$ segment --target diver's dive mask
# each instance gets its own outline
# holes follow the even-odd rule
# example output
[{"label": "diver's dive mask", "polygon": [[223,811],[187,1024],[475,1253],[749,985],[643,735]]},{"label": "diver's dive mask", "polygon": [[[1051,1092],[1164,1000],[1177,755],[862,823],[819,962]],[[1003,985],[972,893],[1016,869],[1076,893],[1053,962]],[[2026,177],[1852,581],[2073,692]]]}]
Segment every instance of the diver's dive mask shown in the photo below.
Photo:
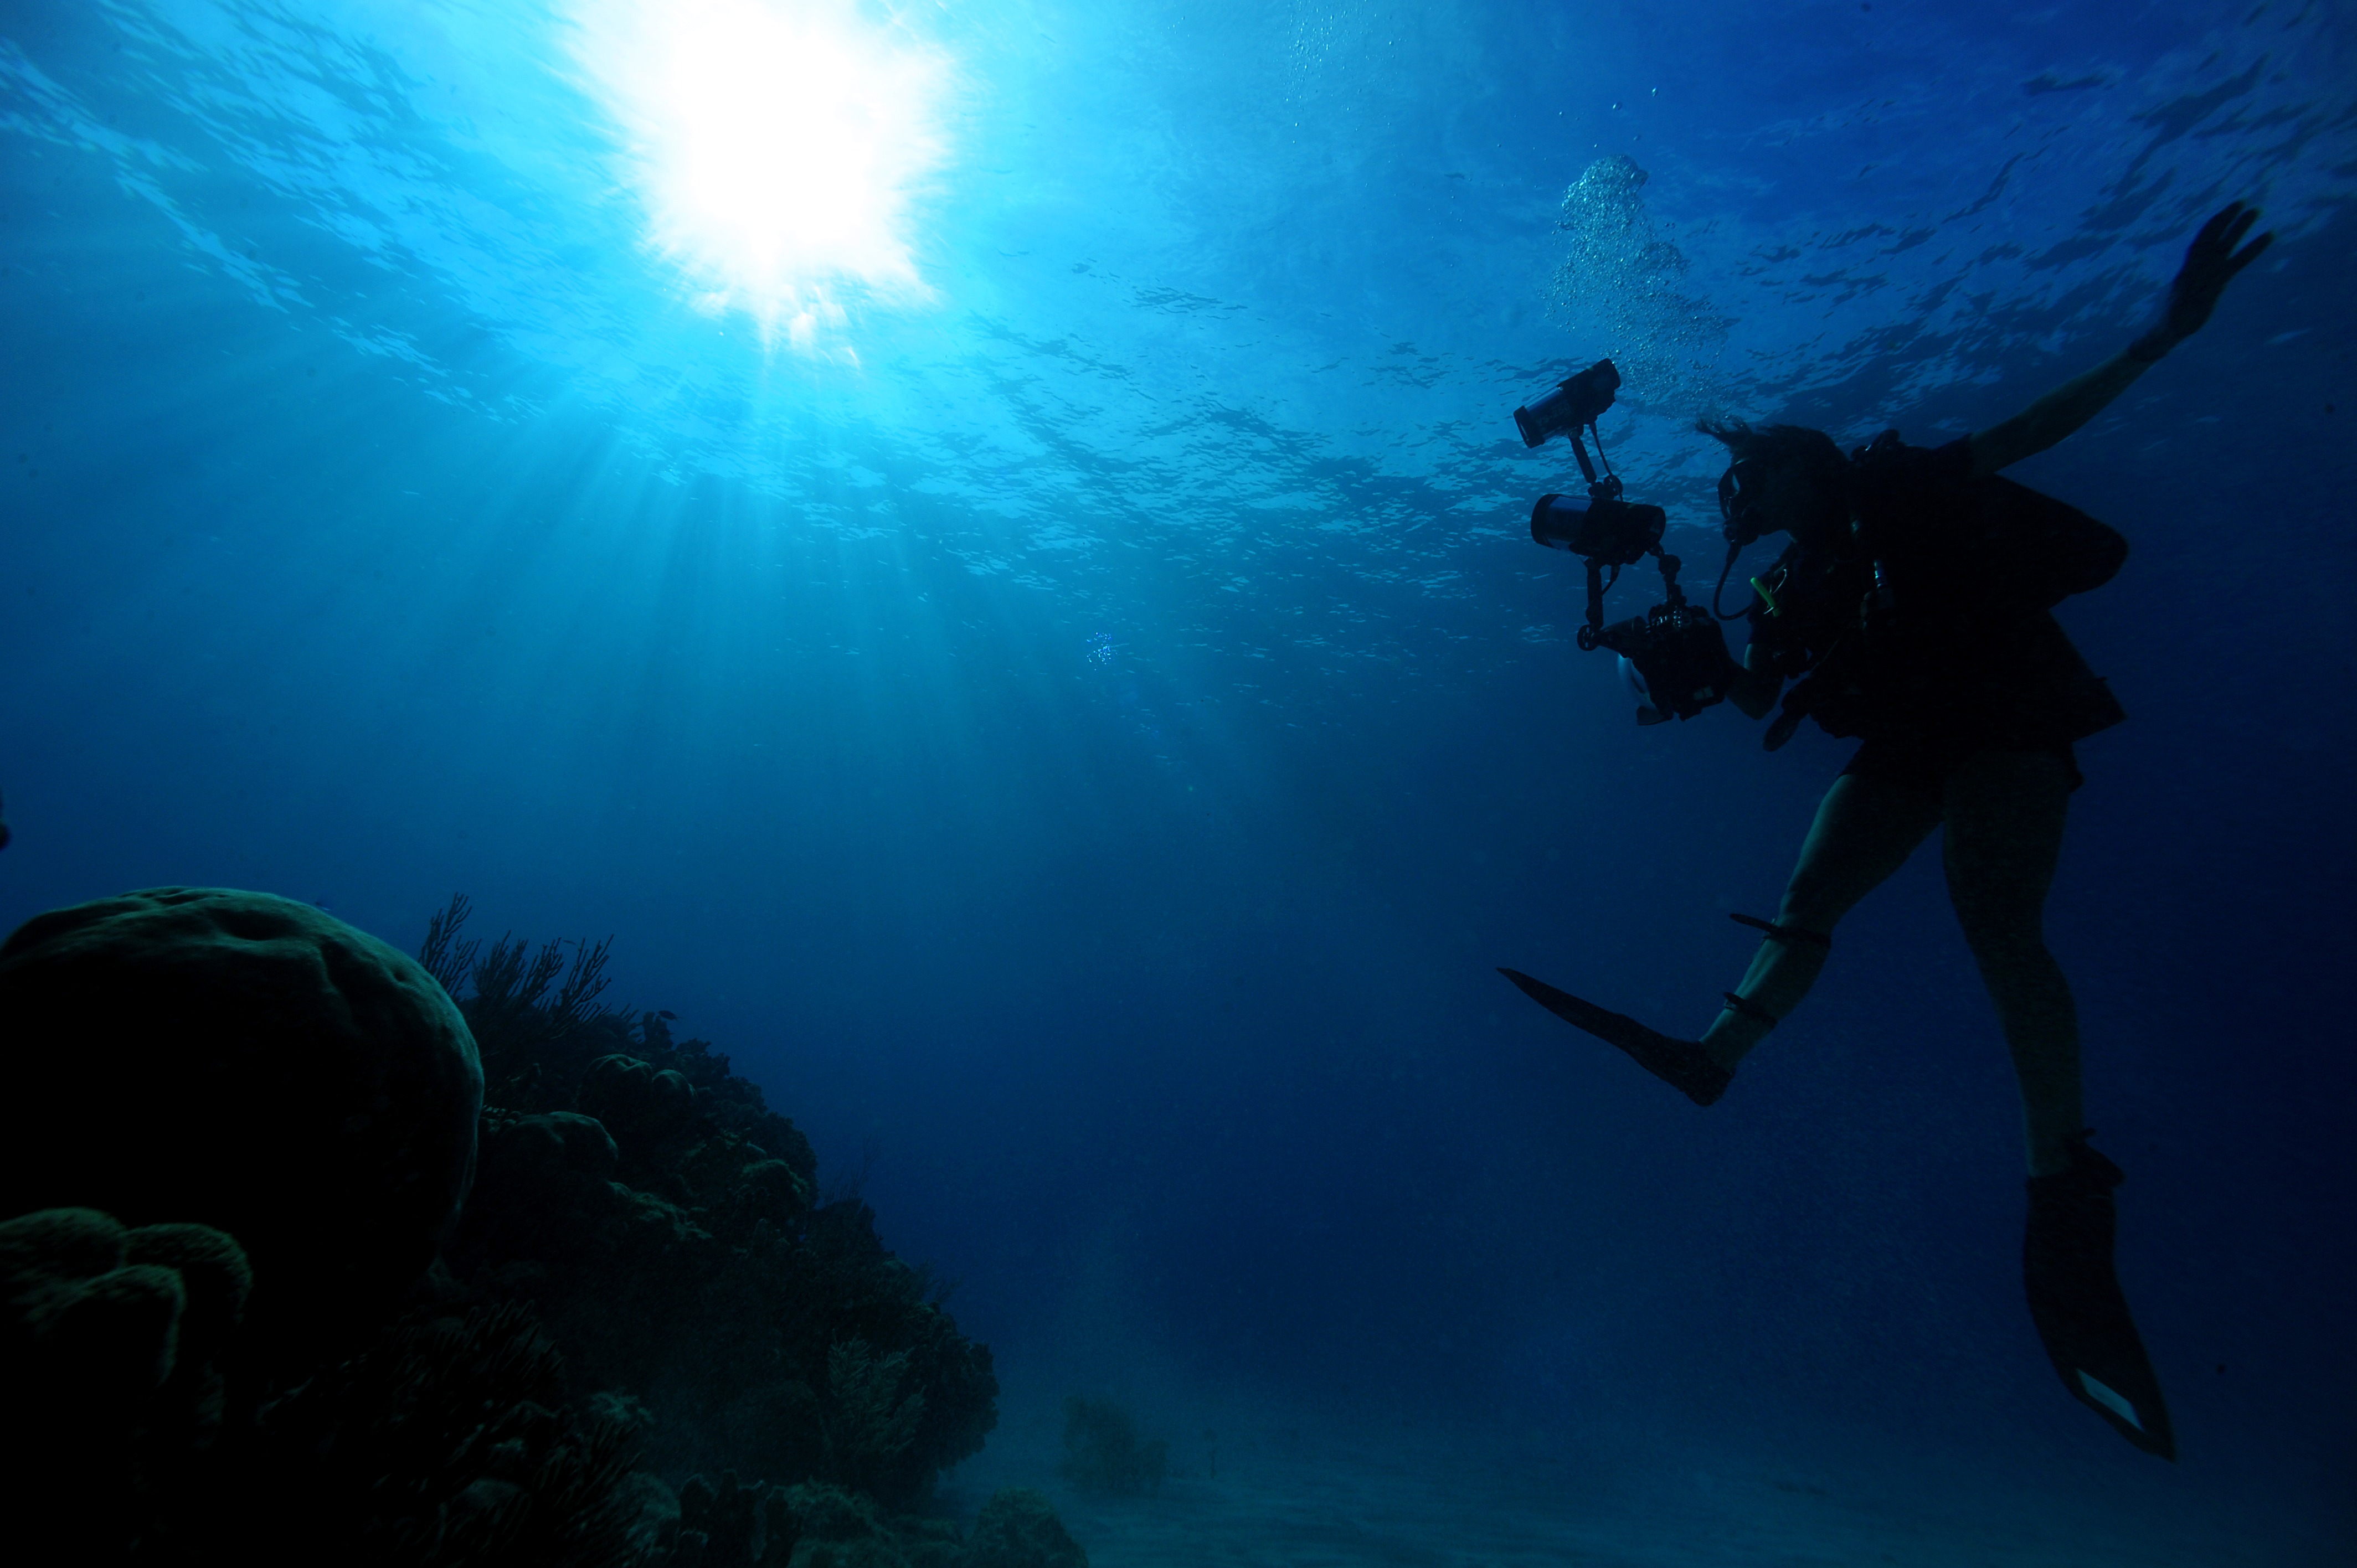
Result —
[{"label": "diver's dive mask", "polygon": [[1763,513],[1763,493],[1770,471],[1770,465],[1755,457],[1734,461],[1717,481],[1717,499],[1723,521],[1723,534],[1729,543],[1740,549],[1771,530]]}]

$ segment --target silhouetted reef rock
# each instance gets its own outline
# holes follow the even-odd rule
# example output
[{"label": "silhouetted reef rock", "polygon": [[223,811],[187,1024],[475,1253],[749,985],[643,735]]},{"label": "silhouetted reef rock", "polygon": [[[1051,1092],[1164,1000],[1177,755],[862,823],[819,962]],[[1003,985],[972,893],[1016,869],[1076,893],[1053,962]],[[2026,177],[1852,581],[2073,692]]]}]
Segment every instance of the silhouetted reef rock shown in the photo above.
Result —
[{"label": "silhouetted reef rock", "polygon": [[601,1008],[606,945],[468,941],[463,898],[436,917],[416,962],[307,905],[232,890],[154,889],[38,917],[0,947],[0,1004],[14,1083],[0,1121],[7,1222],[0,1225],[0,1398],[39,1452],[5,1473],[3,1507],[80,1522],[72,1556],[90,1563],[233,1554],[253,1561],[640,1568],[1075,1568],[1086,1560],[1035,1492],[994,1497],[970,1540],[922,1509],[940,1471],[979,1450],[996,1416],[990,1351],[960,1335],[934,1280],[888,1253],[856,1194],[820,1195],[810,1143],[702,1040],[673,1041],[667,1014]]},{"label": "silhouetted reef rock", "polygon": [[559,1357],[521,1305],[404,1316],[358,1353],[249,1408],[225,1396],[219,1355],[237,1330],[250,1276],[236,1241],[212,1229],[176,1223],[131,1229],[93,1209],[49,1209],[0,1223],[0,1402],[20,1438],[0,1497],[14,1518],[51,1520],[53,1560],[81,1563],[212,1560],[382,1565],[509,1564],[618,1568],[665,1562],[630,1477],[630,1443],[620,1423],[568,1408]]},{"label": "silhouetted reef rock", "polygon": [[0,1223],[0,1403],[17,1439],[6,1473],[13,1501],[34,1501],[49,1517],[66,1520],[100,1508],[149,1509],[217,1438],[226,1414],[221,1359],[240,1322],[253,1280],[244,1255],[233,1239],[210,1228],[175,1223],[130,1229],[98,1210],[70,1208],[38,1211]]},{"label": "silhouetted reef rock", "polygon": [[978,1451],[997,1419],[990,1352],[960,1335],[934,1280],[886,1251],[870,1208],[854,1195],[822,1200],[810,1142],[703,1040],[674,1040],[666,1014],[603,1008],[602,944],[531,946],[506,934],[485,946],[466,939],[467,905],[459,899],[433,920],[419,961],[456,995],[490,1065],[493,1103],[482,1112],[480,1171],[473,1197],[446,1254],[449,1286],[472,1298],[530,1302],[583,1388],[625,1391],[650,1412],[642,1437],[649,1464],[668,1476],[730,1471],[785,1485],[823,1480],[901,1509],[922,1505],[939,1472]]},{"label": "silhouetted reef rock", "polygon": [[606,1125],[619,1144],[628,1142],[644,1172],[658,1172],[696,1142],[702,1125],[695,1103],[695,1090],[686,1076],[674,1069],[658,1069],[624,1053],[603,1056],[591,1062],[574,1096],[580,1112]]},{"label": "silhouetted reef rock", "polygon": [[445,1255],[447,1287],[462,1299],[528,1302],[563,1351],[576,1386],[630,1402],[648,1468],[676,1479],[680,1562],[769,1562],[791,1523],[796,1562],[953,1563],[958,1538],[939,1521],[913,1520],[941,1471],[980,1450],[997,1416],[990,1351],[959,1334],[941,1285],[884,1248],[872,1209],[854,1194],[821,1195],[810,1142],[704,1040],[674,1037],[669,1014],[602,1007],[604,945],[529,946],[510,935],[479,945],[464,936],[468,907],[457,899],[431,924],[419,961],[452,991],[480,1044],[490,1082],[476,1191]]},{"label": "silhouetted reef rock", "polygon": [[[978,1451],[996,1418],[989,1351],[959,1335],[928,1276],[891,1257],[875,1233],[873,1210],[855,1197],[818,1205],[809,1177],[747,1137],[705,1123],[683,1148],[670,1121],[649,1118],[666,1142],[637,1147],[578,1112],[517,1115],[493,1107],[483,1118],[481,1177],[447,1260],[452,1285],[482,1297],[532,1302],[586,1386],[628,1390],[653,1412],[645,1440],[650,1459],[671,1474],[730,1467],[786,1481],[823,1477],[905,1508],[923,1501],[938,1471]],[[668,1100],[661,1073],[608,1071],[607,1079]]]},{"label": "silhouetted reef rock", "polygon": [[570,1404],[563,1360],[525,1306],[507,1303],[451,1314],[425,1311],[405,1318],[363,1353],[322,1372],[260,1410],[234,1486],[235,1515],[269,1561],[381,1564],[562,1564],[568,1568],[625,1568],[664,1560],[659,1540],[645,1527],[645,1490],[630,1484],[634,1448],[627,1424]]},{"label": "silhouetted reef rock", "polygon": [[1030,1488],[1004,1488],[995,1494],[985,1506],[968,1540],[961,1568],[1087,1568],[1087,1555],[1069,1533],[1043,1494]]},{"label": "silhouetted reef rock", "polygon": [[101,1210],[135,1228],[163,1221],[202,1223],[235,1237],[254,1268],[253,1346],[285,1365],[351,1343],[423,1273],[455,1224],[473,1171],[483,1082],[473,1039],[446,992],[406,955],[308,905],[254,892],[164,886],[41,914],[0,944],[0,1006],[9,1092],[0,1099],[0,1215],[78,1205]]}]

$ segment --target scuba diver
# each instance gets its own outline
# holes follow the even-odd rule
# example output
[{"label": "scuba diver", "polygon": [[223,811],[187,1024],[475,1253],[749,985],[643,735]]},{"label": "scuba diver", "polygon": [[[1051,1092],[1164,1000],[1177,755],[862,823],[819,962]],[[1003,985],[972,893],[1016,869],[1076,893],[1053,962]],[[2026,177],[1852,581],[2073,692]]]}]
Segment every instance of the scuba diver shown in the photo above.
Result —
[{"label": "scuba diver", "polygon": [[[1935,448],[1908,447],[1892,430],[1847,456],[1820,430],[1704,422],[1732,458],[1717,489],[1730,550],[1779,532],[1792,542],[1755,587],[1749,646],[1738,671],[1707,613],[1678,596],[1674,557],[1662,557],[1672,603],[1653,612],[1652,641],[1639,621],[1601,628],[1593,554],[1588,646],[1615,647],[1652,723],[1726,699],[1760,719],[1792,682],[1764,744],[1780,747],[1805,716],[1861,746],[1824,798],[1773,920],[1735,916],[1764,935],[1747,972],[1699,1039],[1673,1037],[1511,970],[1501,972],[1559,1016],[1614,1045],[1703,1106],[1718,1100],[1746,1056],[1800,1004],[1827,961],[1838,921],[1939,829],[1950,898],[2003,1026],[2021,1094],[2029,1162],[2023,1277],[2035,1326],[2065,1387],[2141,1449],[2175,1458],[2167,1409],[2112,1267],[2118,1166],[2091,1146],[2083,1120],[2078,1025],[2070,987],[2042,938],[2042,907],[2056,866],[2069,798],[2081,783],[2072,745],[2125,716],[2050,614],[2061,598],[2107,582],[2126,556],[2126,541],[2083,512],[1996,476],[2077,431],[2210,317],[2226,285],[2267,248],[2272,233],[2242,243],[2259,216],[2238,201],[2212,217],[2192,241],[2158,321],[2117,355],[1991,428]],[[1545,403],[1516,413],[1531,446],[1555,431],[1533,423]],[[1692,652],[1663,693],[1671,644]],[[1534,537],[1557,543],[1541,526],[1552,496],[1534,514]],[[1620,507],[1617,478],[1591,502]],[[1634,549],[1603,562],[1634,564]]]}]

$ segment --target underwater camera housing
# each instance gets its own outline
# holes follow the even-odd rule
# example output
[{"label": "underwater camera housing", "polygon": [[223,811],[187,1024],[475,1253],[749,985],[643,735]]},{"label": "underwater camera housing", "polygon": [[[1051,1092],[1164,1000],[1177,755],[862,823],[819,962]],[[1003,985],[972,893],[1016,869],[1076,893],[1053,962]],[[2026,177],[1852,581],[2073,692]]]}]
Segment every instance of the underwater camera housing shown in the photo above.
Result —
[{"label": "underwater camera housing", "polygon": [[1725,698],[1738,672],[1716,618],[1704,607],[1667,601],[1642,614],[1601,628],[1596,643],[1619,654],[1621,678],[1638,703],[1637,718],[1641,725],[1689,718]]},{"label": "underwater camera housing", "polygon": [[[1534,403],[1514,410],[1515,421],[1527,446],[1537,447],[1556,435],[1568,435],[1588,491],[1585,499],[1553,493],[1538,498],[1530,515],[1533,542],[1580,556],[1587,573],[1587,618],[1576,639],[1583,651],[1604,647],[1620,655],[1620,673],[1638,703],[1638,721],[1643,725],[1692,717],[1725,698],[1738,674],[1716,617],[1705,607],[1688,605],[1677,582],[1681,561],[1661,550],[1667,517],[1662,507],[1623,499],[1623,483],[1609,467],[1599,479],[1581,436],[1610,405],[1621,381],[1610,360],[1600,360]],[[1650,555],[1658,561],[1664,583],[1664,600],[1641,615],[1607,627],[1603,619],[1603,596],[1621,571]]]}]

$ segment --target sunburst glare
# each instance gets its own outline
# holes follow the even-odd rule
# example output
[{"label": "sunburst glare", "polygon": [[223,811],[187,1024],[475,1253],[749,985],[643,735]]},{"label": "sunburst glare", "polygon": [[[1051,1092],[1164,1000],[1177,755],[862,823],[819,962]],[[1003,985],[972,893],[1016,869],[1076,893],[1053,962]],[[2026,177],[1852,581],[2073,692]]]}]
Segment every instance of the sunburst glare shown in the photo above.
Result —
[{"label": "sunburst glare", "polygon": [[879,7],[835,0],[581,0],[574,8],[573,50],[619,128],[654,248],[677,265],[704,309],[746,311],[765,337],[807,349],[840,348],[850,310],[864,304],[909,306],[932,297],[913,254],[914,200],[947,156],[939,121],[950,62]]}]

